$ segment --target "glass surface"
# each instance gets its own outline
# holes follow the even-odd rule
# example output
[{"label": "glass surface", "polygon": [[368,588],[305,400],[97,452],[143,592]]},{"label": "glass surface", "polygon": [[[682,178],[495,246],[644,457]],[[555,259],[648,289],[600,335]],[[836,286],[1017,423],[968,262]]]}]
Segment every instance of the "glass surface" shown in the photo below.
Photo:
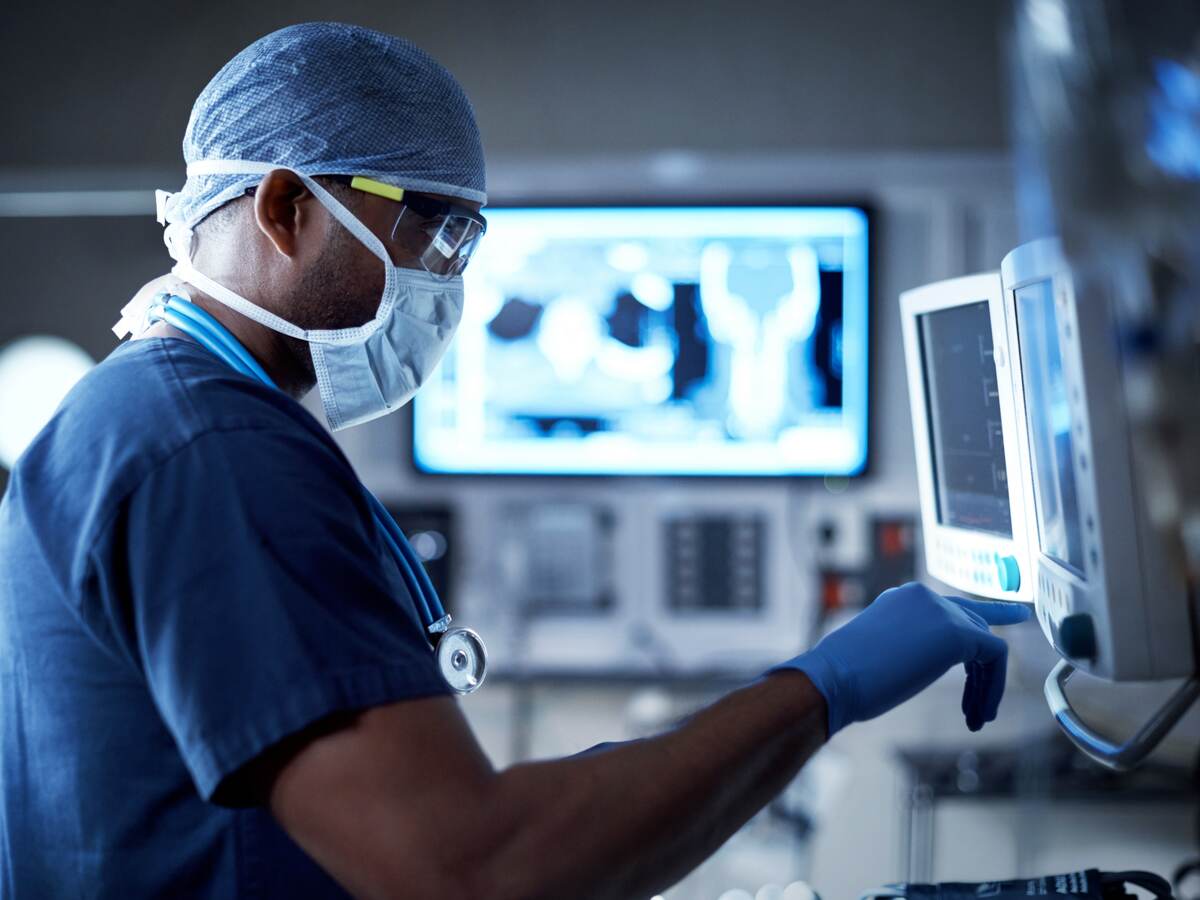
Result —
[{"label": "glass surface", "polygon": [[703,207],[585,208],[491,209],[488,228],[465,274],[465,309],[458,333],[448,355],[414,403],[414,457],[420,469],[443,473],[522,474],[849,475],[862,471],[867,452],[867,215],[853,207]]},{"label": "glass surface", "polygon": [[1052,282],[1034,282],[1016,291],[1018,332],[1031,448],[1034,468],[1035,500],[1041,551],[1047,556],[1080,572],[1084,566],[1070,412],[1065,381]]},{"label": "glass surface", "polygon": [[918,317],[938,518],[942,525],[1012,536],[1011,510],[989,306],[986,300],[924,314]]}]

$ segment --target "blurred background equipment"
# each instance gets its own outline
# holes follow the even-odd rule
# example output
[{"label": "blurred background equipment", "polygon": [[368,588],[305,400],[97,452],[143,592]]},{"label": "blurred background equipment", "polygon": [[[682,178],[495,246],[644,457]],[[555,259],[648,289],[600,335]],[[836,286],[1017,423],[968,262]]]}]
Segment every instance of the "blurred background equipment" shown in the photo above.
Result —
[{"label": "blurred background equipment", "polygon": [[[997,900],[1017,900],[1031,896],[1052,895],[1079,900],[1130,900],[1145,892],[1155,900],[1174,900],[1170,885],[1164,878],[1153,873],[1138,871],[1110,872],[1091,869],[1055,875],[976,883],[951,882],[934,884],[912,883],[893,885],[864,893],[859,900],[884,900],[889,897],[904,900],[966,900],[978,897],[988,897]],[[1139,890],[1138,894],[1130,894],[1125,888]]]},{"label": "blurred background equipment", "polygon": [[956,747],[952,745],[915,744],[898,749],[898,756],[905,770],[907,803],[902,811],[906,882],[931,881],[940,837],[934,824],[940,807],[966,801],[992,807],[999,814],[1011,802],[1031,802],[1064,812],[1073,806],[1080,815],[1105,804],[1140,804],[1187,814],[1200,800],[1200,784],[1183,768],[1159,764],[1143,766],[1134,774],[1124,774],[1096,766],[1062,735],[1052,733],[1036,740],[993,744],[985,748]]},{"label": "blurred background equipment", "polygon": [[1196,361],[1200,336],[1200,28],[1200,6],[1185,2],[1154,4],[1117,0],[1083,4],[1048,0],[1022,0],[1018,4],[1013,45],[1015,117],[1024,184],[1022,209],[1027,237],[1060,236],[1076,292],[1090,304],[1096,294],[1108,299],[1121,351],[1120,391],[1132,428],[1132,450],[1144,480],[1148,513],[1167,549],[1194,584],[1200,583],[1200,417],[1194,408],[1200,377]]},{"label": "blurred background equipment", "polygon": [[80,378],[92,368],[94,362],[86,352],[66,340],[47,336],[32,336],[19,339],[0,348],[0,466],[9,470],[27,446],[49,421],[60,402]]},{"label": "blurred background equipment", "polygon": [[615,525],[610,511],[584,503],[557,502],[535,505],[514,505],[506,511],[505,552],[510,555],[511,593],[523,616],[610,614],[616,603],[612,574],[616,562],[612,545],[612,531]]},{"label": "blurred background equipment", "polygon": [[667,608],[680,615],[702,611],[755,612],[764,606],[763,588],[765,524],[760,516],[730,517],[701,516],[669,519],[665,522],[667,558],[664,568],[664,590]]},{"label": "blurred background equipment", "polygon": [[443,505],[427,505],[417,506],[390,504],[386,508],[406,536],[413,550],[422,563],[446,611],[451,615],[455,614],[454,594],[455,566],[457,561],[455,550],[456,541],[454,513],[450,507]]}]

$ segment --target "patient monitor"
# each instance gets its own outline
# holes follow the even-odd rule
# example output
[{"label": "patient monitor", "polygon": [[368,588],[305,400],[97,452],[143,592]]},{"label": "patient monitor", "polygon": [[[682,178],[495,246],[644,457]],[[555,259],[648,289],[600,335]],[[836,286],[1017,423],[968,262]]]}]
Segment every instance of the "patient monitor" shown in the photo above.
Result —
[{"label": "patient monitor", "polygon": [[998,272],[947,280],[901,294],[902,325],[913,425],[924,538],[925,562],[928,573],[956,590],[988,598],[1032,601],[1034,581],[1025,509],[1030,499],[1019,469],[1017,434],[1021,423],[1014,402],[1002,286]]},{"label": "patient monitor", "polygon": [[[1018,247],[1004,259],[1001,267],[1016,406],[1024,410],[1024,427],[1017,430],[1020,467],[1033,487],[1029,528],[1037,619],[1062,659],[1046,683],[1046,697],[1062,728],[1084,752],[1106,765],[1122,768],[1135,764],[1161,740],[1197,696],[1194,623],[1184,574],[1169,558],[1147,515],[1145,474],[1134,466],[1112,295],[1098,288],[1093,296],[1078,296],[1057,241],[1043,240]],[[1130,741],[1116,744],[1093,733],[1073,711],[1065,693],[1066,682],[1077,668],[1111,681],[1188,680]]]},{"label": "patient monitor", "polygon": [[1025,426],[1017,435],[1022,468],[1031,474],[1034,495],[1032,535],[1038,619],[1055,648],[1076,667],[1112,681],[1155,680],[1191,675],[1195,668],[1186,589],[1181,573],[1170,562],[1148,524],[1142,481],[1134,467],[1109,297],[1077,297],[1055,241],[1040,241],[1018,247],[1003,260],[1002,273],[1009,314],[1009,344],[1017,349],[1014,388],[1025,411]]},{"label": "patient monitor", "polygon": [[[1099,289],[1079,298],[1058,244],[1048,239],[1023,245],[1004,258],[1000,272],[949,280],[904,293],[901,306],[928,572],[953,588],[987,598],[1032,601],[1043,632],[1062,658],[1046,682],[1046,698],[1062,729],[1083,752],[1111,768],[1130,768],[1151,751],[1199,696],[1192,603],[1182,570],[1173,564],[1147,514],[1145,476],[1134,464],[1112,296]],[[1184,678],[1184,685],[1128,740],[1118,743],[1094,733],[1072,708],[1064,689],[1076,669],[1109,681],[1156,681]]]}]

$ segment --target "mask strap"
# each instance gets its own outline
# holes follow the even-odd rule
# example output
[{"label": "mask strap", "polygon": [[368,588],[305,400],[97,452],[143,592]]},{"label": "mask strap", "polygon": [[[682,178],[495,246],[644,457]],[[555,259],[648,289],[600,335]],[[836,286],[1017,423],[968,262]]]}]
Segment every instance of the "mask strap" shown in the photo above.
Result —
[{"label": "mask strap", "polygon": [[301,340],[310,341],[314,340],[310,332],[295,325],[267,310],[250,302],[197,270],[191,263],[190,257],[177,258],[172,274],[202,291],[206,294],[250,319],[278,332]]},{"label": "mask strap", "polygon": [[[313,343],[321,343],[340,338],[352,338],[362,333],[364,329],[373,329],[390,313],[391,293],[385,288],[383,299],[372,320],[363,326],[335,331],[306,331],[242,298],[196,270],[190,260],[190,229],[187,240],[172,241],[172,230],[177,225],[168,225],[166,237],[169,248],[177,263],[173,271],[177,276],[251,319],[281,333]],[[277,169],[285,169],[298,175],[314,195],[338,221],[384,263],[387,280],[391,281],[396,269],[382,241],[347,208],[310,176],[289,166],[248,160],[198,160],[188,164],[187,175],[227,174],[242,175],[266,174]],[[187,252],[182,252],[178,244],[187,244]]]},{"label": "mask strap", "polygon": [[296,172],[306,184],[337,220],[388,266],[394,265],[385,247],[378,237],[338,200],[314,179],[304,173]]},{"label": "mask strap", "polygon": [[284,169],[295,173],[338,221],[387,265],[392,265],[392,260],[381,240],[348,209],[311,176],[290,166],[246,160],[198,160],[188,164],[187,175],[226,174],[265,174],[278,169]]}]

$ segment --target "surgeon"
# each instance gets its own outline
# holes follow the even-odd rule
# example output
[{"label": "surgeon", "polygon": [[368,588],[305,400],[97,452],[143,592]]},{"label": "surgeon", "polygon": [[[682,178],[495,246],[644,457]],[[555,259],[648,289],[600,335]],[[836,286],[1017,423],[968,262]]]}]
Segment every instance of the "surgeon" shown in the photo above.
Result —
[{"label": "surgeon", "polygon": [[[14,469],[0,512],[0,896],[7,898],[438,898],[647,897],[670,886],[709,855],[780,790],[829,737],[904,702],[953,667],[966,667],[962,712],[973,731],[995,717],[1003,693],[1007,647],[988,627],[1024,620],[1024,607],[944,598],[912,583],[885,593],[845,627],[660,736],[497,770],[483,753],[431,648],[422,613],[352,468],[324,427],[297,401],[315,386],[333,430],[401,407],[428,376],[451,337],[462,310],[461,272],[486,228],[484,166],[479,134],[466,96],[447,70],[405,40],[357,27],[324,23],[290,26],[254,42],[221,69],[195,102],[183,142],[189,177],[179,193],[159,198],[175,268],[127,303],[120,330],[134,333],[74,389]],[[213,350],[214,340],[244,361],[239,369]]]}]

